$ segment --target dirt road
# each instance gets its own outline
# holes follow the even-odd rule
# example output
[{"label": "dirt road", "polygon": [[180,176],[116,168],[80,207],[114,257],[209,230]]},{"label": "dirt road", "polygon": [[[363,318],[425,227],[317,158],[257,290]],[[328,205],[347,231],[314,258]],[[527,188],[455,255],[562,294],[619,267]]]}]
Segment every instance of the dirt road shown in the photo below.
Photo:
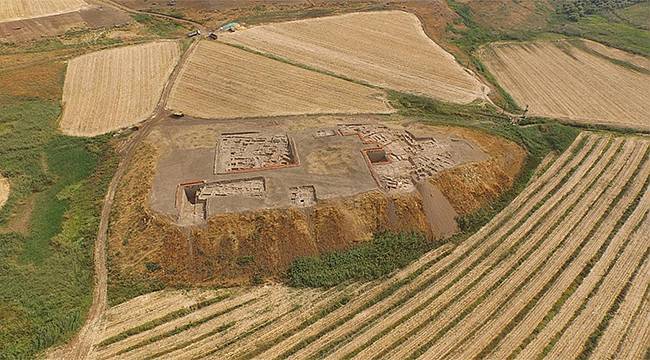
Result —
[{"label": "dirt road", "polygon": [[107,282],[106,247],[110,215],[116,191],[121,179],[129,165],[135,149],[148,135],[152,128],[169,115],[165,110],[165,105],[173,84],[176,80],[189,55],[199,41],[194,41],[191,46],[187,49],[174,69],[166,84],[152,116],[145,120],[139,131],[128,140],[128,144],[122,149],[122,159],[110,183],[105,197],[101,215],[99,228],[94,250],[95,276],[95,285],[92,304],[85,323],[79,332],[68,344],[49,353],[47,357],[53,359],[86,359],[92,346],[96,342],[95,337],[101,334],[102,316],[107,308]]}]

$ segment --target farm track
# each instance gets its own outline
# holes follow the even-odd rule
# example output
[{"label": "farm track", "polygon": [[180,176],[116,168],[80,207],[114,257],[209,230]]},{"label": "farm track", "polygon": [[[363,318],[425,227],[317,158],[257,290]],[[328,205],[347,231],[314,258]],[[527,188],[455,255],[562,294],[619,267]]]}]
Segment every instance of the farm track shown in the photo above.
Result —
[{"label": "farm track", "polygon": [[65,345],[51,350],[45,354],[46,358],[58,359],[62,358],[69,359],[87,359],[92,351],[93,346],[101,342],[101,332],[105,325],[103,317],[108,306],[107,301],[107,275],[106,248],[108,233],[108,228],[114,197],[123,175],[126,171],[137,148],[159,122],[166,117],[163,111],[172,86],[192,49],[196,46],[197,42],[193,42],[179,60],[165,84],[161,95],[151,117],[145,122],[140,130],[129,139],[124,147],[120,151],[122,158],[109,185],[103,202],[98,231],[93,250],[94,260],[95,285],[93,291],[93,299],[84,324],[75,337]]}]

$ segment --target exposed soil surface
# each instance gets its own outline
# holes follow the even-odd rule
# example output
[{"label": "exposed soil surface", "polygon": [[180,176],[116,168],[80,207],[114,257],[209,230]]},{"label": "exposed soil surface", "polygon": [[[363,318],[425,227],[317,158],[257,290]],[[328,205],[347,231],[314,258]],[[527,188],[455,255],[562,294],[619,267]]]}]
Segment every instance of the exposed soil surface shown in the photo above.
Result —
[{"label": "exposed soil surface", "polygon": [[[647,294],[650,245],[645,236],[650,228],[650,194],[647,190],[650,177],[649,143],[647,139],[583,133],[571,146],[496,217],[467,240],[455,246],[448,244],[430,252],[384,280],[324,289],[291,289],[276,285],[234,289],[229,297],[212,291],[184,293],[166,291],[145,295],[125,303],[108,312],[107,328],[112,329],[99,337],[107,343],[94,347],[93,357],[104,359],[119,357],[137,359],[147,357],[176,358],[260,359],[281,358],[426,358],[575,358],[583,354],[590,338],[598,343],[591,355],[605,358],[622,354],[627,358],[642,358],[647,350]],[[162,309],[156,327],[142,326],[152,319],[145,310]],[[201,298],[209,301],[202,306],[192,308]],[[162,316],[175,311],[183,315],[166,318]],[[120,338],[109,338],[121,330]]]},{"label": "exposed soil surface", "polygon": [[126,13],[110,7],[106,7],[92,3],[92,6],[87,6],[77,11],[35,18],[0,22],[0,41],[18,42],[38,39],[48,37],[62,35],[69,31],[107,27],[126,24],[133,21]]}]

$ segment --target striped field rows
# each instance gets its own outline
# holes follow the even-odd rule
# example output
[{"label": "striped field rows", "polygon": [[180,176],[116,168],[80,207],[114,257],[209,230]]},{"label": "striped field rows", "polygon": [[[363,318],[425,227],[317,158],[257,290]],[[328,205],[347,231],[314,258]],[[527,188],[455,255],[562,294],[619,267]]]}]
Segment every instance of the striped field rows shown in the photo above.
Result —
[{"label": "striped field rows", "polygon": [[606,134],[582,133],[566,152],[528,185],[514,201],[479,231],[458,245],[449,244],[432,251],[384,280],[361,284],[346,284],[330,289],[293,289],[278,285],[233,290],[175,292],[167,291],[146,295],[109,310],[93,353],[93,358],[274,359],[466,359],[611,358],[642,359],[647,355],[650,336],[650,269],[648,232],[650,228],[650,141],[637,137],[616,137]]}]

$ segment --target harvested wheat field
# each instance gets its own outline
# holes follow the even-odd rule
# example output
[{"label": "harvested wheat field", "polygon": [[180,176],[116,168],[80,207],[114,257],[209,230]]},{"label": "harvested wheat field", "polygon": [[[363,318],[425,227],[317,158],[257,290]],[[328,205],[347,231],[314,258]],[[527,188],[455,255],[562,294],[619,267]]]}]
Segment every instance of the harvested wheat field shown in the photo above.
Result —
[{"label": "harvested wheat field", "polygon": [[529,106],[530,114],[558,118],[588,124],[601,124],[650,130],[650,102],[647,97],[650,92],[650,72],[638,65],[624,66],[611,61],[608,57],[621,59],[620,53],[611,51],[606,54],[601,47],[595,48],[593,44],[579,47],[567,41],[548,41],[532,43],[506,43],[494,44],[482,50],[482,57],[489,69],[521,107]]},{"label": "harvested wheat field", "polygon": [[171,41],[157,42],[102,51],[75,58],[69,62],[66,75],[63,94],[64,109],[60,125],[61,130],[66,134],[78,136],[92,136],[105,133],[135,124],[147,118],[153,111],[160,98],[162,91],[180,56],[179,43]]},{"label": "harvested wheat field", "polygon": [[[329,359],[411,358],[434,359],[512,358],[527,359],[545,357],[550,359],[583,357],[641,359],[648,350],[648,286],[650,275],[648,232],[650,228],[650,140],[583,133],[543,174],[535,179],[508,207],[470,238],[456,246],[448,244],[433,250],[385,280],[321,290],[292,289],[281,286],[270,286],[241,289],[229,294],[211,292],[197,301],[169,291],[152,295],[156,300],[140,297],[109,311],[105,323],[107,331],[100,336],[94,350],[95,358],[197,358],[236,359],[322,358]],[[127,316],[123,308],[139,308],[138,303],[152,304],[165,301],[167,312],[179,311],[175,318],[159,312],[157,319],[140,309]]]},{"label": "harvested wheat field", "polygon": [[10,185],[8,180],[0,175],[0,207],[1,209],[8,199],[10,190]]},{"label": "harvested wheat field", "polygon": [[9,21],[46,16],[76,11],[86,6],[86,2],[82,0],[3,0],[0,9],[0,22]]},{"label": "harvested wheat field", "polygon": [[330,113],[388,113],[393,110],[387,105],[384,92],[347,81],[307,70],[227,45],[214,42],[202,41],[190,56],[172,90],[167,107],[201,118],[231,118]]},{"label": "harvested wheat field", "polygon": [[430,39],[424,32],[421,24],[415,15],[399,11],[357,13],[259,26],[222,36],[225,41],[269,53],[300,63],[382,87],[428,96],[447,101],[459,103],[468,103],[478,98],[485,98],[488,89],[455,61],[454,57]]}]

